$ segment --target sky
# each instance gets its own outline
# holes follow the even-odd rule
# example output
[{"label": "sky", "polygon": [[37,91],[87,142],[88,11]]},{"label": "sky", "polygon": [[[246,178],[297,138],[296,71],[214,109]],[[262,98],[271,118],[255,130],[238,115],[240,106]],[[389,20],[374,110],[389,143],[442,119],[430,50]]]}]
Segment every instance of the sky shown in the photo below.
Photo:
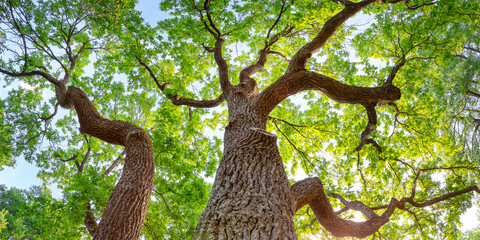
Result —
[{"label": "sky", "polygon": [[[0,184],[3,184],[9,187],[15,187],[21,189],[27,189],[32,186],[42,184],[41,180],[37,178],[38,168],[27,162],[21,157],[20,157],[14,167],[4,167],[4,171],[0,171]],[[165,13],[160,11],[156,1],[148,0],[140,0],[137,6],[137,10],[141,11],[144,18],[148,23],[154,26],[158,20],[165,17]],[[480,225],[480,212],[477,206],[470,209],[461,217],[461,221],[463,224],[462,231],[468,231]],[[355,18],[350,21],[351,24],[362,25],[369,21],[368,16],[361,16],[364,18]],[[13,85],[7,88],[0,87],[0,99],[5,99],[7,96],[8,90],[17,87]],[[59,198],[62,196],[61,192],[53,186],[50,186],[54,197]],[[297,178],[302,179],[304,174],[302,171]]]}]

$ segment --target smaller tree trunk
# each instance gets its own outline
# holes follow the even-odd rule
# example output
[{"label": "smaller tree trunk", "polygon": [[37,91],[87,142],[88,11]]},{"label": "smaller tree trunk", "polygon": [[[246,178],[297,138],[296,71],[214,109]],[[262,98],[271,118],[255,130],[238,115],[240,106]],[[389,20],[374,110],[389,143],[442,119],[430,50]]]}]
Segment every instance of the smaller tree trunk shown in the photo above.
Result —
[{"label": "smaller tree trunk", "polygon": [[147,133],[143,131],[130,133],[127,138],[125,164],[119,181],[112,192],[98,228],[94,236],[93,240],[103,240],[138,239],[141,233],[141,229],[146,215],[154,180],[154,165],[153,150]]},{"label": "smaller tree trunk", "polygon": [[[125,146],[126,156],[122,174],[111,195],[97,229],[91,228],[94,232],[93,239],[100,240],[138,239],[141,233],[141,229],[145,218],[153,187],[155,166],[153,150],[149,136],[144,130],[126,122],[109,120],[101,117],[93,104],[82,90],[73,86],[69,87],[66,93],[62,92],[65,88],[61,83],[57,89],[57,97],[62,106],[68,108],[74,107],[77,113],[80,124],[80,132],[87,134],[113,144]],[[95,225],[90,222],[90,226]]]}]

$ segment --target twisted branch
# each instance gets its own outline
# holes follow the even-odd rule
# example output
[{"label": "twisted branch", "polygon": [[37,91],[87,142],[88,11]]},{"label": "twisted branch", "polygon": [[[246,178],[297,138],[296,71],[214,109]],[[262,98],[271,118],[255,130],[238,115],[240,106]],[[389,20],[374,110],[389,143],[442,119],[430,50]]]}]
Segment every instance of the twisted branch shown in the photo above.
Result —
[{"label": "twisted branch", "polygon": [[[404,206],[408,203],[415,207],[422,208],[432,205],[439,202],[448,200],[454,197],[474,191],[480,194],[480,189],[475,185],[457,191],[451,192],[424,202],[419,203],[414,200],[415,186],[413,186],[412,195],[408,197],[403,197],[400,201],[393,197],[389,204],[377,207],[371,208],[359,201],[350,202],[346,200],[338,194],[332,193],[331,196],[340,200],[346,207],[338,212],[344,212],[350,209],[362,212],[369,220],[362,222],[355,222],[339,218],[337,214],[333,209],[324,191],[321,181],[317,178],[307,178],[292,185],[291,188],[292,195],[295,199],[294,203],[294,207],[296,211],[308,203],[315,214],[316,218],[323,227],[337,237],[352,237],[363,238],[373,234],[382,226],[389,221],[390,216],[394,213],[395,209],[408,210]],[[372,211],[379,210],[386,209],[380,216]],[[415,183],[418,178],[418,174],[414,181]]]}]

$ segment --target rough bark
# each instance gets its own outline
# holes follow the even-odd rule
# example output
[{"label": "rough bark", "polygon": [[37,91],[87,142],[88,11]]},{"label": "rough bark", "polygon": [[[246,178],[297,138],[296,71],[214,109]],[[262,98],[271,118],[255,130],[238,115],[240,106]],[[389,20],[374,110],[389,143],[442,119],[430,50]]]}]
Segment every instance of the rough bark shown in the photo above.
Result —
[{"label": "rough bark", "polygon": [[[297,194],[290,189],[283,163],[276,145],[276,136],[265,131],[269,113],[281,102],[288,97],[302,91],[311,90],[320,91],[338,102],[354,104],[373,105],[377,103],[392,102],[400,99],[400,90],[391,84],[375,88],[351,86],[317,73],[305,70],[305,66],[314,52],[318,51],[344,21],[375,1],[367,0],[357,3],[348,3],[344,10],[339,13],[326,23],[321,32],[313,40],[298,51],[291,61],[285,74],[260,93],[257,88],[257,84],[252,75],[261,71],[265,65],[271,44],[275,43],[276,37],[267,41],[256,62],[241,71],[239,77],[240,83],[234,87],[229,81],[227,64],[222,55],[222,48],[225,42],[220,32],[209,17],[209,1],[207,0],[203,10],[197,9],[206,29],[216,40],[215,48],[208,52],[213,52],[219,71],[220,84],[228,106],[229,122],[225,129],[224,142],[224,153],[218,169],[210,199],[195,229],[194,239],[297,239],[292,218],[297,209],[292,193]],[[309,201],[320,215],[323,208],[330,206],[328,201]],[[368,223],[374,222],[379,227],[388,220],[376,218]],[[360,231],[361,226],[347,224],[345,226]],[[337,224],[351,223],[342,219]],[[328,222],[331,216],[325,216]],[[202,13],[208,14],[206,19]]]},{"label": "rough bark", "polygon": [[57,95],[64,99],[67,107],[71,106],[72,102],[77,113],[80,124],[80,132],[93,136],[110,143],[125,146],[126,155],[124,168],[121,176],[110,197],[97,229],[92,239],[138,239],[140,235],[142,226],[145,218],[153,186],[154,174],[154,162],[153,151],[148,134],[142,129],[128,123],[120,121],[114,121],[102,118],[94,106],[82,90],[75,87],[69,87],[65,94],[61,92],[62,87],[57,87]]},{"label": "rough bark", "polygon": [[296,233],[293,223],[294,208],[288,180],[276,143],[277,137],[273,134],[265,131],[268,118],[252,105],[253,98],[257,96],[256,88],[252,88],[240,83],[236,86],[231,86],[226,96],[229,113],[229,122],[225,129],[224,142],[224,153],[218,168],[210,199],[196,227],[193,239],[297,239]]},{"label": "rough bark", "polygon": [[147,133],[143,131],[136,131],[128,134],[126,142],[126,155],[125,164],[119,181],[115,187],[110,197],[95,235],[93,239],[138,239],[140,235],[142,226],[145,218],[153,186],[154,174],[154,165],[153,150]]},{"label": "rough bark", "polygon": [[385,103],[390,103],[400,99],[401,95],[400,89],[390,84],[380,87],[363,87],[344,84],[334,79],[324,75],[305,70],[300,70],[292,73],[288,73],[284,75],[263,91],[257,96],[255,104],[263,112],[267,114],[271,112],[277,105],[285,99],[299,92],[309,90],[316,90],[323,93],[333,100],[341,103],[358,104]]},{"label": "rough bark", "polygon": [[224,155],[219,166],[210,199],[196,228],[193,239],[297,239],[292,218],[294,213],[292,197],[289,190],[289,183],[276,144],[276,136],[261,129],[252,128],[240,135],[230,147],[224,151]]}]

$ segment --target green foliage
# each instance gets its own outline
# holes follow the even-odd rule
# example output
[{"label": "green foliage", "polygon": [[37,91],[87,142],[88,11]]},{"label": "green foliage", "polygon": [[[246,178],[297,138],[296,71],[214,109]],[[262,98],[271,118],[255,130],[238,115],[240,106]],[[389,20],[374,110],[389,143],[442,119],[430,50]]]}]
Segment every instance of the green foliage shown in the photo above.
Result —
[{"label": "green foliage", "polygon": [[[374,4],[337,31],[321,50],[313,56],[307,68],[334,78],[346,84],[368,87],[381,86],[394,67],[404,57],[407,61],[397,74],[393,83],[401,89],[402,97],[396,104],[398,111],[391,105],[377,106],[378,124],[372,136],[382,148],[382,154],[369,144],[358,152],[353,152],[368,121],[364,107],[337,103],[318,92],[304,92],[282,102],[271,114],[268,130],[279,135],[278,145],[291,179],[301,172],[321,178],[327,192],[339,193],[350,201],[359,200],[370,206],[387,205],[391,197],[409,197],[417,169],[480,165],[478,128],[473,119],[479,119],[479,99],[470,96],[468,91],[480,93],[480,54],[467,48],[479,50],[478,1],[441,1],[410,11],[405,4],[386,5]],[[198,9],[203,9],[203,2],[181,0],[160,2],[160,8],[170,14],[153,27],[145,23],[140,12],[134,9],[136,1],[49,1],[14,0],[0,2],[0,68],[18,72],[42,69],[61,79],[71,60],[68,55],[80,53],[69,84],[82,88],[105,118],[126,121],[148,130],[155,150],[156,168],[155,186],[143,231],[146,239],[189,239],[211,191],[211,182],[221,155],[221,140],[216,136],[226,126],[228,116],[224,106],[211,110],[174,106],[158,88],[146,69],[139,64],[137,57],[148,65],[161,84],[170,83],[164,93],[194,99],[213,99],[221,94],[215,61],[203,46],[212,47],[215,42],[198,17]],[[123,157],[123,149],[80,134],[75,112],[55,108],[56,102],[52,86],[41,77],[12,78],[2,76],[1,83],[11,89],[0,104],[0,166],[11,166],[20,155],[40,168],[39,177],[46,183],[54,183],[63,192],[62,200],[53,199],[45,188],[36,188],[29,191],[1,188],[5,198],[15,204],[0,206],[0,227],[3,214],[7,224],[0,236],[35,239],[50,238],[56,229],[66,239],[82,238],[87,234],[82,224],[86,205],[90,204],[95,217],[100,218],[111,191],[121,172],[122,162],[109,174],[104,174],[115,159]],[[287,9],[271,31],[270,37],[288,26],[295,27],[291,34],[281,38],[271,49],[291,59],[298,49],[315,36],[327,20],[344,7],[331,1],[212,1],[210,11],[215,26],[225,35],[224,56],[229,65],[229,79],[236,84],[240,69],[253,63],[281,9]],[[416,215],[397,210],[390,222],[380,229],[380,234],[390,239],[417,238],[459,239],[459,217],[474,201],[471,193],[424,209],[406,207]],[[465,169],[422,172],[415,199],[421,201],[479,183],[478,173]],[[261,91],[283,74],[289,63],[277,55],[270,55],[264,69],[254,76]],[[318,223],[311,224],[314,214],[305,208],[298,212],[295,221],[299,235],[304,239],[323,230]],[[350,211],[340,216],[351,219],[357,216]],[[333,208],[339,209],[343,206],[331,198]],[[75,32],[70,40],[65,39],[69,31]],[[39,206],[50,211],[47,218],[46,210],[34,211]],[[9,9],[17,12],[15,22]],[[410,1],[413,6],[427,1]],[[22,48],[23,40],[27,41],[28,48]]]},{"label": "green foliage", "polygon": [[79,218],[71,217],[65,210],[65,206],[74,204],[76,203],[67,203],[52,197],[50,190],[43,187],[32,187],[28,190],[20,190],[15,188],[7,189],[4,185],[0,185],[0,214],[0,219],[5,220],[0,226],[4,228],[0,232],[0,239],[84,239],[86,233],[83,227],[83,221]]},{"label": "green foliage", "polygon": [[9,212],[5,209],[2,209],[0,212],[0,234],[4,228],[5,229],[8,223],[5,218],[5,215]]},{"label": "green foliage", "polygon": [[2,143],[0,146],[0,170],[3,170],[4,165],[5,166],[13,166],[14,162],[14,160],[12,157],[12,148],[11,143],[13,142],[12,135],[12,128],[11,126],[6,124],[5,121],[5,109],[4,102],[0,100],[0,142]]},{"label": "green foliage", "polygon": [[463,236],[462,236],[461,240],[479,240],[480,238],[480,228],[476,228],[476,229],[469,231]]}]

